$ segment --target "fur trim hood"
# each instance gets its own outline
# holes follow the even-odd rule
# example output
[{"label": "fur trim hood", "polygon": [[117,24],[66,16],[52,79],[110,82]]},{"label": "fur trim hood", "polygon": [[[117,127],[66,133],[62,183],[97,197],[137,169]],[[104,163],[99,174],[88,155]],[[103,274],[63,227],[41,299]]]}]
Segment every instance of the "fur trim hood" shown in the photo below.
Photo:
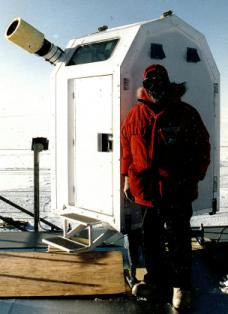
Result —
[{"label": "fur trim hood", "polygon": [[[185,94],[186,90],[186,82],[178,83],[173,82],[169,84],[167,92],[167,100],[180,101],[182,96]],[[145,88],[141,87],[139,88],[138,88],[136,93],[137,99],[138,101],[143,102],[153,103]]]}]

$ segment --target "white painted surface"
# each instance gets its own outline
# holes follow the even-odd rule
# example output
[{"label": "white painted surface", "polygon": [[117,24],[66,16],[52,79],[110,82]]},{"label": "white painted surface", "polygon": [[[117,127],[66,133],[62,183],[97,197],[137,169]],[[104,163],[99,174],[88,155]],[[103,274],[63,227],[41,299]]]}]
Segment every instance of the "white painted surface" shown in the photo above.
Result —
[{"label": "white painted surface", "polygon": [[[102,152],[98,151],[98,134],[113,134],[112,119],[112,75],[103,76],[84,78],[75,80],[74,90],[75,96],[75,185],[75,206],[79,208],[85,209],[112,216],[113,214],[113,188],[112,175],[113,171],[112,152]],[[84,97],[89,93],[90,97]],[[83,94],[82,91],[88,91]]]},{"label": "white painted surface", "polygon": [[[204,36],[180,19],[174,15],[166,18],[113,29],[88,36],[70,42],[66,50],[66,62],[58,65],[52,75],[53,115],[55,117],[53,149],[54,157],[52,165],[53,169],[52,192],[53,208],[60,210],[65,206],[77,213],[86,215],[109,223],[118,231],[122,229],[125,212],[120,174],[120,145],[119,141],[120,125],[129,110],[136,101],[136,89],[142,85],[143,73],[146,66],[153,63],[160,63],[168,69],[171,81],[180,82],[186,81],[188,90],[183,99],[198,109],[210,134],[211,146],[211,163],[206,178],[199,185],[200,196],[194,204],[194,210],[197,214],[211,211],[213,197],[219,199],[219,185],[217,191],[214,191],[214,176],[219,177],[219,127],[220,123],[219,110],[219,90],[215,93],[214,84],[219,85],[219,74]],[[69,66],[65,66],[78,45],[108,40],[116,38],[120,39],[111,57],[105,61]],[[105,129],[113,128],[113,137],[113,154],[101,154],[96,152],[96,143],[97,133],[102,124]],[[150,58],[150,49],[151,43],[158,43],[163,45],[166,58],[159,60]],[[187,47],[196,48],[200,57],[201,61],[197,63],[187,62],[186,57]],[[75,150],[72,144],[74,137],[71,129],[75,127],[72,118],[75,114],[76,119],[75,130]],[[108,118],[104,122],[102,111],[105,111]],[[88,122],[92,128],[85,129]],[[110,76],[113,81],[111,89],[110,85]],[[106,166],[109,161],[113,166]],[[74,90],[75,99],[71,96]],[[104,105],[107,100],[107,109]],[[109,122],[112,114],[112,123]],[[105,86],[109,86],[107,92]],[[90,106],[91,102],[94,107]],[[75,107],[71,106],[75,103]]]}]

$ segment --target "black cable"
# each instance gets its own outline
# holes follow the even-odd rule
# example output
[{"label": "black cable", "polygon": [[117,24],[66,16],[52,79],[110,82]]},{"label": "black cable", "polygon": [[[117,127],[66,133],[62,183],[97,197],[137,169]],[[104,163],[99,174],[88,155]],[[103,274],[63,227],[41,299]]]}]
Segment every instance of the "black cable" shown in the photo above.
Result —
[{"label": "black cable", "polygon": [[215,241],[218,242],[220,241],[222,236],[224,232],[228,227],[228,226],[227,226],[223,227],[223,228],[220,233],[218,239]]}]

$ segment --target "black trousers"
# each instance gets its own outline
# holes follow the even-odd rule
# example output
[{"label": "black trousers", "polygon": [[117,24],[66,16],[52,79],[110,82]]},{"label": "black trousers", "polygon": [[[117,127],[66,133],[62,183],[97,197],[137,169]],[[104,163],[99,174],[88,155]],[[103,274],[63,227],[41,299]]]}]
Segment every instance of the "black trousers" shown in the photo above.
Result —
[{"label": "black trousers", "polygon": [[137,245],[141,242],[144,254],[145,264],[147,271],[147,273],[144,278],[146,282],[157,285],[168,285],[172,287],[180,287],[188,290],[191,286],[192,255],[190,219],[192,214],[192,208],[191,203],[173,206],[167,206],[163,209],[147,207],[142,206],[142,215],[143,219],[142,228],[140,232],[141,239],[137,238],[137,242],[134,246],[134,240],[131,240],[131,234],[129,237],[130,250],[135,250]]}]

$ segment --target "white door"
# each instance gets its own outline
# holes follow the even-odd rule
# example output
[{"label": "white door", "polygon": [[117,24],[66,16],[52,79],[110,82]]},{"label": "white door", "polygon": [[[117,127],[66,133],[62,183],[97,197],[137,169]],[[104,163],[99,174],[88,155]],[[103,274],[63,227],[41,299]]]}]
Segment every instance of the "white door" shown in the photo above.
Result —
[{"label": "white door", "polygon": [[75,115],[75,160],[74,164],[75,188],[75,207],[110,216],[113,216],[113,186],[112,182],[113,174],[112,159],[113,155],[112,150],[112,136],[113,132],[112,121],[112,75],[74,79]]}]

